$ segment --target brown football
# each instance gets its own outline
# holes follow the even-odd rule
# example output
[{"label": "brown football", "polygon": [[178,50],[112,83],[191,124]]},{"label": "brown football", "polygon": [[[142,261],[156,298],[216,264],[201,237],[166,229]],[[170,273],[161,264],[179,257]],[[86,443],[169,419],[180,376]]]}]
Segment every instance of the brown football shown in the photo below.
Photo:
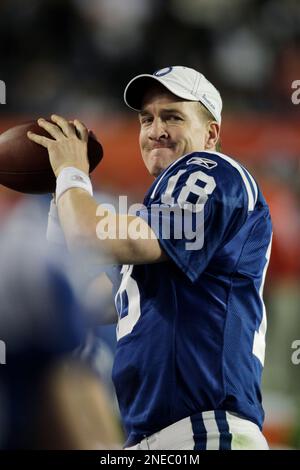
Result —
[{"label": "brown football", "polygon": [[[48,153],[47,149],[29,140],[26,132],[31,131],[37,134],[44,135],[50,138],[49,134],[36,123],[36,121],[31,121],[11,128],[0,135],[0,184],[17,191],[24,193],[39,194],[55,192],[56,179],[50,164]],[[88,142],[88,155],[90,166],[90,173],[94,170],[101,160],[103,156],[103,150],[101,144],[90,130]]]}]

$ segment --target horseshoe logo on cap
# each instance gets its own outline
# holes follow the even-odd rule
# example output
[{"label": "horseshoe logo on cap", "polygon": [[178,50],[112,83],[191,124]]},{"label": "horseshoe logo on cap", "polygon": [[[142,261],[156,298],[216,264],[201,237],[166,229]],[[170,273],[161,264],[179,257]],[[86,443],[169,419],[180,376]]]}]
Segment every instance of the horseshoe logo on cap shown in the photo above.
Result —
[{"label": "horseshoe logo on cap", "polygon": [[171,72],[173,68],[172,65],[171,67],[167,67],[159,70],[153,73],[155,74],[152,75],[157,76],[163,76]]}]

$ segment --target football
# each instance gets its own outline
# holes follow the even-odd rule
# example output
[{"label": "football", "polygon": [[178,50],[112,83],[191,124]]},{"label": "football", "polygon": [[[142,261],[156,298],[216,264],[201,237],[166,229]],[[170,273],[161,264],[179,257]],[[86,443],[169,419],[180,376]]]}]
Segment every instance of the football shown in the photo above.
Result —
[{"label": "football", "polygon": [[[36,121],[31,121],[11,128],[0,135],[0,184],[17,191],[24,193],[39,194],[55,192],[56,183],[56,179],[50,164],[48,153],[47,149],[29,140],[27,136],[28,131],[51,138],[47,132],[36,123]],[[99,163],[103,156],[103,150],[101,144],[90,130],[88,142],[88,155],[91,173]]]}]

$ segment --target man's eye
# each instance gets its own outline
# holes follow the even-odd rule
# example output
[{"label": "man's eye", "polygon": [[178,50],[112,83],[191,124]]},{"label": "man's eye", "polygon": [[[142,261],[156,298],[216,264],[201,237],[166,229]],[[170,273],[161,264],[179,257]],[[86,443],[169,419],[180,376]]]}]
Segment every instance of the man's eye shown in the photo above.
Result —
[{"label": "man's eye", "polygon": [[171,115],[166,119],[173,121],[178,121],[183,119],[179,116],[177,115]]},{"label": "man's eye", "polygon": [[153,119],[151,118],[153,117],[148,116],[150,117],[143,117],[141,121],[142,124],[147,124],[151,123]]}]

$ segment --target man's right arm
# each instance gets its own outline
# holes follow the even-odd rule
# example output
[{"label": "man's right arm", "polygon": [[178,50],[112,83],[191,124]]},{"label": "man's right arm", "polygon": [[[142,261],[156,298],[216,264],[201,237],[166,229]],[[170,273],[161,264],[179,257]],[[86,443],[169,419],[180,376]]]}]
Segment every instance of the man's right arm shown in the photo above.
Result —
[{"label": "man's right arm", "polygon": [[[115,264],[140,264],[155,263],[167,260],[167,256],[162,249],[158,240],[154,232],[142,218],[126,214],[113,214],[106,210],[99,216],[99,206],[96,200],[85,190],[78,188],[71,188],[60,197],[58,204],[58,209],[60,221],[62,226],[68,247],[71,252],[85,253],[87,259],[92,263]],[[132,234],[130,229],[134,225],[139,225],[139,232],[144,234],[139,238],[135,237],[137,230]],[[105,228],[98,230],[103,225]]]}]

